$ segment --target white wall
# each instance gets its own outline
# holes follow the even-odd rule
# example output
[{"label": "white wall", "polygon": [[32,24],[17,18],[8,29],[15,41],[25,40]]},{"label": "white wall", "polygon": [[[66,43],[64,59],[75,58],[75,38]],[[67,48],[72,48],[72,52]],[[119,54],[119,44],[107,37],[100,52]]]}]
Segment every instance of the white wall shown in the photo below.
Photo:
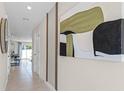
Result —
[{"label": "white wall", "polygon": [[[36,72],[42,80],[46,81],[46,16],[43,17],[45,18],[43,18],[41,23],[37,25],[36,29],[33,31],[33,41],[32,39],[33,43],[33,68],[34,72]],[[36,39],[38,35],[39,39],[39,40]],[[37,48],[38,47],[40,48]]]},{"label": "white wall", "polygon": [[[84,2],[80,3],[75,3],[75,5],[73,4],[74,5],[73,8],[70,4],[70,7],[67,12],[67,8],[65,9],[66,8],[60,8],[60,12],[61,11],[63,11],[63,13],[59,12],[63,15],[59,15],[61,16],[60,21],[64,20],[72,15],[81,11],[84,11],[94,7],[99,6],[101,7],[104,15],[104,20],[107,21],[113,20],[121,18],[121,7],[122,9],[121,3],[118,2],[117,4],[117,2],[115,3],[110,2],[112,3],[107,2],[109,3],[101,2],[102,3],[97,3],[93,2],[95,3],[91,2],[93,3],[87,2]],[[59,3],[59,5],[60,7],[63,6],[64,7],[64,3]],[[66,3],[65,6],[67,6]]]},{"label": "white wall", "polygon": [[[59,90],[124,90],[124,63],[116,63],[108,61],[98,60],[85,59],[66,57],[59,57],[58,68],[58,85]],[[59,17],[60,21],[64,20],[77,12],[86,10],[96,6],[100,6],[102,9],[104,14],[104,18],[106,22],[107,21],[118,19],[121,18],[121,3],[76,3],[71,6],[69,3],[69,6],[71,7],[64,8],[61,8],[62,5],[64,7],[64,3],[59,3],[59,12],[62,9],[63,13],[59,14]],[[65,7],[68,5],[66,4],[65,4]],[[64,10],[65,9],[65,12]]]},{"label": "white wall", "polygon": [[59,82],[59,90],[81,90],[85,91],[87,90],[91,91],[96,90],[123,90],[124,92],[124,63],[115,63],[107,61],[98,60],[80,59],[78,58],[60,57],[59,66],[59,72],[58,70],[59,76],[58,78]]},{"label": "white wall", "polygon": [[[8,67],[7,60],[7,54],[2,54],[0,49],[0,90],[5,90],[6,85],[8,78],[8,70],[7,67],[8,69],[7,65]],[[2,3],[0,3],[0,18],[5,17],[7,16],[5,11],[4,4]]]},{"label": "white wall", "polygon": [[56,9],[54,6],[48,14],[48,81],[54,88],[55,86],[55,49],[56,45],[55,47],[56,43],[56,41],[55,43],[56,39],[56,22],[55,24],[56,20],[56,17],[55,12],[56,14]]},{"label": "white wall", "polygon": [[122,13],[121,14],[123,19],[124,17],[124,2],[122,3],[122,7],[121,11]]},{"label": "white wall", "polygon": [[56,35],[55,37],[56,33],[56,22],[55,24],[56,20],[56,9],[54,6],[48,13],[48,33],[47,30],[46,19],[46,15],[45,15],[40,24],[37,25],[33,32],[33,41],[32,39],[33,43],[33,71],[37,73],[41,79],[45,81],[46,83],[46,56],[47,48],[46,43],[47,43],[46,39],[47,33],[48,35],[48,79],[47,83],[49,87],[53,90],[55,89],[55,47],[56,41],[55,43]]},{"label": "white wall", "polygon": [[40,25],[39,32],[40,30],[40,43],[41,41],[40,46],[40,56],[41,62],[40,65],[41,63],[40,67],[41,65],[40,70],[40,78],[43,78],[41,79],[46,80],[46,17],[43,18],[45,19],[43,19],[41,24]]}]

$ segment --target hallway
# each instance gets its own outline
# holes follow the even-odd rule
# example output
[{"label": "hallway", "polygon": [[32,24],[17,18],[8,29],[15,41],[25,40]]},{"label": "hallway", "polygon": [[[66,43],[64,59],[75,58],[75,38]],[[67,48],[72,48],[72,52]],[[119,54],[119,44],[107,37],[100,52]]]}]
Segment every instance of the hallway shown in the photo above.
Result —
[{"label": "hallway", "polygon": [[22,60],[20,64],[20,66],[15,66],[11,67],[11,69],[9,77],[8,82],[6,89],[8,91],[47,91],[50,89],[42,82],[44,81],[41,81],[36,73],[32,73],[32,69],[31,62],[27,60]]},{"label": "hallway", "polygon": [[[33,90],[40,91],[57,90],[57,75],[56,70],[57,72],[57,67],[54,66],[57,62],[57,51],[54,51],[58,48],[55,44],[55,43],[57,39],[56,37],[55,39],[56,31],[58,31],[57,27],[58,17],[57,19],[58,14],[57,11],[58,7],[58,3],[54,2],[11,2],[13,3],[7,2],[1,2],[0,5],[0,49],[0,92],[1,90],[6,91],[4,90],[11,91],[35,91]],[[17,63],[20,61],[18,60],[22,60],[20,66],[11,66],[9,65]],[[32,62],[24,61],[28,59]],[[50,38],[52,35],[52,39]],[[47,33],[50,32],[49,34]],[[24,60],[21,59],[26,59]]]}]

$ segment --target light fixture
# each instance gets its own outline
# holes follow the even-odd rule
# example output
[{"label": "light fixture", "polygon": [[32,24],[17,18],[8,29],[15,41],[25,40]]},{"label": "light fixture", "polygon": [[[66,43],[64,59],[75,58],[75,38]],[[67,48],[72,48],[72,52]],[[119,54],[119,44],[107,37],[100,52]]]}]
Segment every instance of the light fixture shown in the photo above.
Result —
[{"label": "light fixture", "polygon": [[32,7],[28,5],[27,4],[27,9],[30,10],[32,9]]}]

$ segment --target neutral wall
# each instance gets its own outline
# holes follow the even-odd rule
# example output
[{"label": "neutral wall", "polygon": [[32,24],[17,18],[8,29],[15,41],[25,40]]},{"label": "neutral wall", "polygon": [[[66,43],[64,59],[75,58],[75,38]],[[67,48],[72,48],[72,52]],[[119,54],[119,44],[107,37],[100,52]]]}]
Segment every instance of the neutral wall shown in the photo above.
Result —
[{"label": "neutral wall", "polygon": [[73,3],[73,6],[72,6],[69,4],[70,7],[65,8],[61,8],[61,6],[66,7],[67,5],[68,4],[60,3],[59,4],[60,8],[59,8],[62,13],[60,12],[61,15],[59,16],[61,17],[60,20],[60,21],[64,20],[72,15],[81,11],[84,11],[94,7],[99,6],[101,7],[104,15],[104,20],[107,21],[114,20],[120,18],[121,18],[121,11],[122,5],[121,7],[122,4],[118,2],[112,3],[113,2],[109,3],[110,2],[107,3],[103,2],[99,3],[91,2],[93,3],[87,2],[82,3],[84,2],[80,3]]},{"label": "neutral wall", "polygon": [[97,60],[93,60],[74,58],[64,57],[60,57],[59,68],[58,74],[59,73],[58,81],[59,79],[59,90],[92,90],[124,90],[124,63],[115,63],[107,61]]},{"label": "neutral wall", "polygon": [[123,1],[122,5],[121,14],[123,19],[124,17],[124,3]]},{"label": "neutral wall", "polygon": [[[32,39],[33,43],[32,41],[33,45],[33,71],[37,73],[42,80],[46,81],[46,15],[45,15],[41,22],[42,23],[39,23],[36,27],[36,29],[34,29],[33,34],[33,41]],[[38,38],[40,39],[37,39]]]},{"label": "neutral wall", "polygon": [[[6,85],[8,77],[8,72],[7,67],[8,69],[7,65],[8,67],[7,60],[7,55],[6,54],[2,54],[0,49],[0,90],[5,90]],[[2,3],[0,3],[0,19],[2,17],[6,17],[6,13],[4,8],[4,4]]]},{"label": "neutral wall", "polygon": [[[105,60],[95,60],[85,59],[66,57],[59,57],[58,66],[58,85],[59,90],[124,90],[124,63],[116,63]],[[63,15],[59,15],[59,17],[60,21],[64,20],[74,14],[80,11],[84,10],[89,9],[95,6],[99,6],[102,8],[104,15],[105,22],[106,21],[114,20],[120,18],[121,18],[121,3],[75,3],[75,6],[68,5],[71,7],[67,7],[70,9],[61,8],[60,6],[64,6],[64,3],[60,3],[59,4],[59,11],[61,11],[61,9],[65,9],[65,11],[63,10]],[[67,5],[66,3],[65,8]]]},{"label": "neutral wall", "polygon": [[42,21],[40,25],[39,32],[40,30],[40,38],[41,36],[40,40],[41,44],[40,42],[40,58],[41,60],[40,67],[41,65],[40,70],[40,78],[43,78],[41,79],[46,80],[46,32],[47,34],[46,29],[46,16],[45,16]]},{"label": "neutral wall", "polygon": [[47,23],[46,15],[45,15],[40,24],[37,25],[33,32],[33,41],[32,39],[33,43],[33,71],[37,73],[41,79],[45,81],[46,83],[46,55],[47,49],[46,42],[47,44],[46,37],[48,35],[48,63],[48,72],[47,77],[48,75],[48,79],[47,83],[49,87],[50,87],[52,91],[53,90],[55,89],[55,54],[56,50],[55,52],[56,42],[55,43],[56,36],[55,36],[56,34],[56,7],[54,6],[48,13],[48,33],[47,30],[47,25],[46,21]]},{"label": "neutral wall", "polygon": [[56,41],[55,43],[56,39],[55,41],[56,37],[56,14],[55,16],[56,11],[56,7],[54,6],[50,11],[48,14],[48,81],[54,88],[55,86],[55,53]]}]

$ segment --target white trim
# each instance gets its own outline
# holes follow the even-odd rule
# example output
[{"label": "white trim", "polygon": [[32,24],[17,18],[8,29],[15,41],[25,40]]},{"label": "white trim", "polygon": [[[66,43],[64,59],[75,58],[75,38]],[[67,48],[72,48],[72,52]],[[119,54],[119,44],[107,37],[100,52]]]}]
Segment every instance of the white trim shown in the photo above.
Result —
[{"label": "white trim", "polygon": [[43,80],[43,81],[48,87],[51,91],[56,91],[56,89],[48,82]]},{"label": "white trim", "polygon": [[5,91],[6,89],[6,88],[8,81],[8,77],[6,77],[6,79],[3,83],[1,88],[0,91]]},{"label": "white trim", "polygon": [[8,76],[6,80],[5,79],[4,89],[5,91],[7,86],[8,80]]}]

